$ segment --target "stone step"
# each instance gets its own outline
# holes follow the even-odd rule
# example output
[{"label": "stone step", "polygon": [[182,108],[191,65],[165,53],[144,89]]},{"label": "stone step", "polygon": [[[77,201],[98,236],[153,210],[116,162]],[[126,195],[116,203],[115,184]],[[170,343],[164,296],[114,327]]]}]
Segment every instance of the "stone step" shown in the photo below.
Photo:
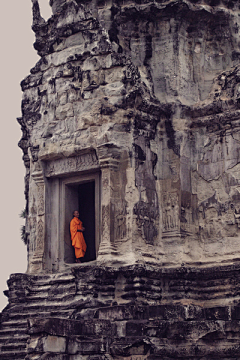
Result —
[{"label": "stone step", "polygon": [[[19,312],[13,313],[15,312],[10,313],[9,318],[12,319],[18,320],[19,319],[23,319],[36,318],[36,312],[31,312],[27,311],[25,312]],[[49,311],[50,312],[44,311],[40,311],[40,309],[37,313],[37,316],[42,317],[46,317],[55,316],[54,313],[60,314],[64,317],[72,313],[73,309],[69,310],[65,310]]]},{"label": "stone step", "polygon": [[35,286],[32,286],[30,292],[45,292],[50,290],[52,286],[49,284],[48,284],[44,286],[43,285],[37,286],[33,285]]},{"label": "stone step", "polygon": [[50,316],[50,312],[43,312],[45,311],[39,312],[36,316],[36,312],[32,312],[26,311],[28,312],[13,312],[9,314],[9,319],[16,321],[21,319],[25,319],[26,320],[33,317],[39,316],[44,317],[48,317]]},{"label": "stone step", "polygon": [[0,344],[4,343],[5,344],[20,342],[25,342],[25,345],[27,341],[30,337],[30,335],[26,334],[21,335],[17,334],[11,337],[7,336],[8,335],[4,336],[0,336]]},{"label": "stone step", "polygon": [[37,278],[35,281],[34,279],[32,285],[35,286],[46,286],[56,284],[65,284],[74,283],[75,281],[75,277],[72,275],[67,275],[60,274],[56,275],[53,275],[46,278]]},{"label": "stone step", "polygon": [[[48,292],[53,288],[53,286],[52,284],[42,285],[39,286],[34,284],[31,288],[30,291],[30,295],[31,293]],[[74,282],[70,282],[72,283],[56,284],[59,286],[56,289],[56,291],[63,289],[66,291],[73,289],[73,291],[76,287]]]},{"label": "stone step", "polygon": [[26,325],[25,327],[19,327],[15,328],[11,327],[2,329],[0,331],[0,337],[3,336],[13,336],[17,334],[27,334],[28,329]]},{"label": "stone step", "polygon": [[27,348],[26,347],[27,342],[23,341],[25,342],[14,342],[6,344],[3,344],[1,347],[1,352],[4,351],[23,351]]},{"label": "stone step", "polygon": [[29,295],[42,293],[47,294],[54,294],[54,293],[58,294],[70,292],[75,292],[76,290],[76,285],[72,283],[67,285],[61,286],[51,286],[49,285],[46,289],[42,290],[37,287],[34,287],[30,289]]},{"label": "stone step", "polygon": [[74,298],[75,292],[72,293],[60,294],[55,294],[57,295],[52,294],[44,293],[46,294],[41,293],[37,295],[32,295],[28,296],[27,301],[28,303],[32,303],[37,301],[37,302],[48,299],[48,302],[59,300],[60,301],[65,301],[70,298]]},{"label": "stone step", "polygon": [[35,304],[31,304],[28,309],[24,309],[21,313],[19,312],[15,312],[10,314],[9,320],[16,321],[21,320],[25,320],[27,324],[27,319],[29,319],[35,317],[49,317],[54,315],[52,314],[58,314],[59,317],[61,317],[65,318],[71,316],[72,314],[75,310],[68,305],[68,306],[64,305],[61,309],[61,305],[55,306],[50,306],[48,305],[44,307],[45,306],[40,305],[40,307],[37,303]]},{"label": "stone step", "polygon": [[1,356],[1,360],[24,360],[26,356],[27,352],[23,350],[18,351],[16,350],[14,351],[1,351],[0,356]]},{"label": "stone step", "polygon": [[23,313],[31,312],[36,311],[36,315],[37,314],[43,310],[44,312],[48,311],[52,311],[56,310],[57,307],[60,311],[69,309],[70,309],[73,305],[75,309],[75,300],[74,298],[74,302],[67,300],[69,301],[61,301],[61,299],[58,299],[58,301],[54,300],[48,303],[43,301],[29,302],[26,306],[26,307],[23,311]]},{"label": "stone step", "polygon": [[18,327],[22,327],[27,326],[27,321],[23,319],[19,319],[19,320],[12,321],[12,320],[5,321],[1,323],[1,329],[4,329],[6,327],[13,327],[11,326]]}]

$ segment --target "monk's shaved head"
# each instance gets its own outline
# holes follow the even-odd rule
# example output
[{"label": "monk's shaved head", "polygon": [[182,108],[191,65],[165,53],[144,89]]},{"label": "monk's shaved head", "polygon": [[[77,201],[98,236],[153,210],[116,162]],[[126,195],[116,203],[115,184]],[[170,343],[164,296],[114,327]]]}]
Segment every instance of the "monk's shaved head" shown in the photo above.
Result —
[{"label": "monk's shaved head", "polygon": [[77,217],[78,218],[79,217],[79,213],[78,210],[74,210],[73,213],[73,217]]}]

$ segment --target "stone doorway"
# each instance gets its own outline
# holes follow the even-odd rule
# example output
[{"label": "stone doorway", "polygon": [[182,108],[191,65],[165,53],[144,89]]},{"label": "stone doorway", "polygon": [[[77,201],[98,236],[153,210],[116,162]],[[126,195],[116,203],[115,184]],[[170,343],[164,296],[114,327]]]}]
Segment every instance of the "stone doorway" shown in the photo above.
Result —
[{"label": "stone doorway", "polygon": [[63,201],[65,210],[64,223],[64,262],[70,264],[75,262],[74,248],[72,247],[69,226],[72,216],[73,210],[78,210],[80,215],[80,220],[82,221],[85,228],[84,236],[87,246],[87,251],[84,260],[86,262],[96,260],[99,243],[99,185],[98,176],[89,176],[85,178],[76,178],[63,181]]}]

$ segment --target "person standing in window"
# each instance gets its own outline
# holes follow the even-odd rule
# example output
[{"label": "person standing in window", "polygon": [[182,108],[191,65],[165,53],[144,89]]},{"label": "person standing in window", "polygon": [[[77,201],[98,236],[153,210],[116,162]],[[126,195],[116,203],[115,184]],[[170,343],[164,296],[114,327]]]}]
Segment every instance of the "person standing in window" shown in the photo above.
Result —
[{"label": "person standing in window", "polygon": [[79,218],[79,213],[76,209],[73,213],[73,218],[70,223],[70,229],[72,244],[73,247],[74,245],[75,252],[76,262],[79,263],[83,262],[83,259],[85,255],[87,246],[86,247],[86,243],[84,239],[83,232],[86,229],[82,226],[82,222]]}]

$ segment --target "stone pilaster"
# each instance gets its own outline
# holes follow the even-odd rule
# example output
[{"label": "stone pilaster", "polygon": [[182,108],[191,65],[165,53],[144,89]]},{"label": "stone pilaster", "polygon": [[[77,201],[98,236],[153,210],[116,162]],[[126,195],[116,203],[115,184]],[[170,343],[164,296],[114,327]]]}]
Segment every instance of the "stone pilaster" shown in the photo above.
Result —
[{"label": "stone pilaster", "polygon": [[101,170],[101,181],[102,185],[101,204],[102,232],[102,237],[98,255],[98,260],[109,260],[114,258],[114,255],[117,255],[117,249],[115,243],[115,228],[114,230],[115,218],[116,199],[118,196],[118,186],[117,186],[119,174],[118,171],[120,159],[120,149],[112,143],[108,143],[102,145],[98,147],[98,154],[99,162]]},{"label": "stone pilaster", "polygon": [[33,197],[34,201],[36,204],[35,210],[36,209],[35,225],[36,233],[35,243],[33,247],[34,249],[33,256],[29,260],[29,273],[35,272],[33,273],[40,272],[43,268],[44,245],[45,235],[45,187],[43,171],[40,163],[38,162],[34,164],[34,170],[32,173],[32,178],[34,182],[36,192],[34,192]]}]

